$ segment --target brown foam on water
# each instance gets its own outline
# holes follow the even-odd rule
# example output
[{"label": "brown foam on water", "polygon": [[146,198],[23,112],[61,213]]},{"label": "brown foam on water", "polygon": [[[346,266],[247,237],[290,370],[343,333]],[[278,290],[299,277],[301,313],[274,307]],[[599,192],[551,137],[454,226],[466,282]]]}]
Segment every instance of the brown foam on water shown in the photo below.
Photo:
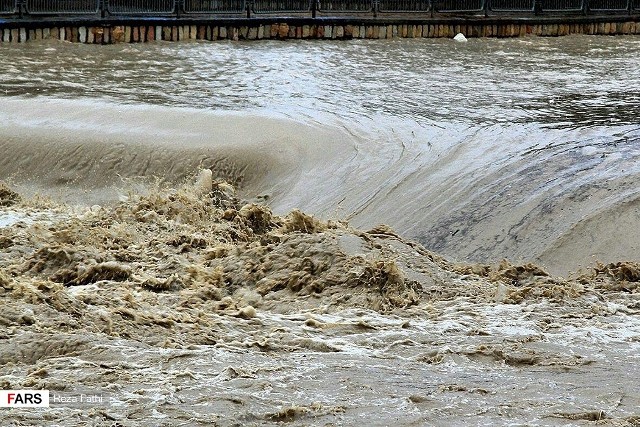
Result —
[{"label": "brown foam on water", "polygon": [[9,188],[4,182],[0,182],[0,206],[7,206],[5,207],[11,206],[15,204],[20,200],[20,196],[14,191]]},{"label": "brown foam on water", "polygon": [[[622,371],[610,370],[610,360],[627,357],[619,337],[583,347],[585,337],[603,330],[625,336],[619,325],[636,313],[640,265],[627,263],[603,266],[575,280],[553,277],[534,264],[464,265],[450,262],[401,237],[384,224],[364,232],[339,221],[323,221],[297,210],[279,217],[263,204],[241,202],[230,184],[214,180],[205,194],[202,179],[197,185],[175,188],[159,185],[111,206],[80,209],[16,197],[12,190],[3,191],[1,201],[10,200],[15,211],[46,208],[47,221],[21,222],[0,229],[0,297],[3,309],[0,315],[0,384],[4,389],[43,388],[59,393],[110,393],[125,405],[66,409],[59,406],[30,416],[32,420],[53,419],[80,426],[86,418],[122,420],[143,415],[142,425],[154,425],[157,411],[173,423],[185,417],[210,423],[210,409],[223,425],[280,423],[351,422],[372,411],[348,385],[364,383],[370,400],[394,406],[412,404],[413,411],[383,415],[384,423],[399,417],[406,422],[424,423],[431,419],[419,416],[427,407],[450,408],[453,398],[462,409],[438,416],[454,425],[463,421],[469,405],[503,409],[506,393],[512,393],[513,377],[531,375],[529,395],[552,400],[543,406],[517,402],[517,417],[579,417],[596,412],[610,418],[612,409],[588,389],[591,379],[600,375],[599,351],[608,351],[606,376],[619,378],[616,387],[627,388]],[[589,384],[580,383],[578,377],[568,377],[576,405],[563,405],[543,385],[548,381],[559,381],[558,372],[575,372],[589,370]],[[612,411],[620,422],[627,419],[635,401],[631,398]],[[156,406],[169,389],[182,400]],[[640,325],[626,323],[628,337],[640,337]],[[292,381],[288,387],[263,398],[264,391]],[[10,412],[10,421],[24,422],[26,413]],[[295,398],[294,388],[307,390],[311,398]],[[482,402],[468,403],[476,395]],[[475,379],[480,368],[484,377]]]},{"label": "brown foam on water", "polygon": [[[67,215],[45,228],[37,224],[25,229],[18,227],[1,229],[4,246],[10,254],[3,267],[9,274],[30,280],[31,286],[20,280],[12,288],[15,295],[28,299],[50,294],[62,311],[72,311],[85,303],[105,305],[113,312],[136,323],[160,322],[164,328],[177,322],[170,317],[160,320],[137,310],[131,292],[143,291],[145,304],[155,304],[170,295],[175,309],[183,307],[253,318],[251,310],[244,310],[247,305],[287,312],[305,306],[332,303],[337,307],[353,305],[385,310],[414,305],[418,300],[419,284],[406,278],[391,256],[385,254],[367,233],[355,232],[340,222],[322,222],[299,211],[294,211],[283,217],[275,216],[267,206],[240,203],[229,184],[216,183],[211,193],[202,196],[193,189],[172,190],[159,188],[144,196],[135,195],[113,207],[93,208],[78,216]],[[75,288],[88,290],[73,296],[64,290]],[[126,328],[117,334],[137,333]],[[120,322],[109,321],[111,331]]]},{"label": "brown foam on water", "polygon": [[[143,325],[164,330],[202,323],[208,312],[243,317],[255,317],[255,309],[287,313],[321,307],[330,312],[350,307],[359,307],[385,312],[405,309],[430,301],[450,300],[462,296],[481,302],[519,303],[542,298],[578,306],[583,298],[606,291],[634,291],[640,278],[638,263],[605,264],[588,274],[576,279],[553,277],[534,264],[516,266],[504,260],[499,266],[457,264],[449,262],[414,243],[403,239],[384,225],[366,232],[357,230],[340,221],[322,221],[296,210],[285,216],[276,216],[264,205],[242,203],[228,184],[215,181],[211,192],[203,195],[191,186],[175,190],[159,186],[144,196],[134,195],[112,207],[95,207],[80,214],[60,208],[59,217],[50,224],[15,225],[0,230],[0,242],[6,255],[0,264],[5,292],[17,303],[46,304],[57,317],[72,314],[84,325],[94,328],[98,325],[110,334],[156,340],[160,338],[134,326]],[[5,191],[2,200],[20,204],[12,191]],[[204,338],[195,333],[180,343],[197,343]],[[155,308],[158,304],[168,311],[160,317]],[[97,314],[88,307],[102,307]]]}]

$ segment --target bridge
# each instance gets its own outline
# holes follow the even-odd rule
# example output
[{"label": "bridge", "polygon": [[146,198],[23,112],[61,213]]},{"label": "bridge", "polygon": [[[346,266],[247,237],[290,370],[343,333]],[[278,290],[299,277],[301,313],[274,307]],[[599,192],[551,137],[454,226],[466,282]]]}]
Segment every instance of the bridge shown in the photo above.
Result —
[{"label": "bridge", "polygon": [[506,16],[583,15],[640,15],[640,0],[0,0],[0,15],[4,18],[30,18],[64,16],[112,18],[117,17],[212,17],[241,17],[278,16],[341,17],[348,16],[371,17],[394,15],[441,17],[455,15]]}]

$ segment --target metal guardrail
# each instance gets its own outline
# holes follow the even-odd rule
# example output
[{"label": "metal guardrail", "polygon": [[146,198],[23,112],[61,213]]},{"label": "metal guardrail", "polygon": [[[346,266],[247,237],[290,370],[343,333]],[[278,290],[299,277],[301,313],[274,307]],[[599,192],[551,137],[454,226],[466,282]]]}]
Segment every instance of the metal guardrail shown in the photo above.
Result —
[{"label": "metal guardrail", "polygon": [[16,0],[0,0],[0,13],[5,14],[10,14],[14,13],[18,11],[18,1]]},{"label": "metal guardrail", "polygon": [[378,10],[381,12],[427,12],[431,11],[431,4],[430,0],[378,0]]},{"label": "metal guardrail", "polygon": [[106,8],[110,14],[123,15],[166,15],[174,13],[176,9],[176,0],[106,0],[107,7]]},{"label": "metal guardrail", "polygon": [[246,9],[246,2],[243,0],[184,0],[183,8],[185,13],[189,14],[226,13],[243,13]]},{"label": "metal guardrail", "polygon": [[559,12],[584,11],[584,0],[542,0],[542,10],[549,12]]},{"label": "metal guardrail", "polygon": [[460,12],[479,12],[485,10],[485,0],[437,0],[435,3],[435,10],[439,12],[459,13]]},{"label": "metal guardrail", "polygon": [[276,13],[280,12],[289,13],[294,13],[307,12],[311,11],[312,5],[310,0],[253,0],[252,10],[256,13]]},{"label": "metal guardrail", "polygon": [[373,2],[369,0],[319,0],[318,10],[324,12],[349,12],[353,13],[362,12],[370,12],[374,10]]},{"label": "metal guardrail", "polygon": [[26,13],[33,15],[69,14],[97,14],[100,10],[100,0],[27,0],[24,4]]},{"label": "metal guardrail", "polygon": [[535,0],[490,0],[489,5],[489,10],[497,12],[533,12],[535,9]]},{"label": "metal guardrail", "polygon": [[589,10],[601,12],[620,12],[629,10],[630,0],[589,0],[588,3]]},{"label": "metal guardrail", "polygon": [[531,13],[546,15],[568,13],[580,13],[590,15],[631,14],[637,17],[640,13],[640,0],[0,0],[0,13],[4,18],[14,15],[18,17],[47,15],[51,16],[80,15],[92,15],[96,17],[117,16],[155,16],[178,17],[182,14],[203,16],[219,14],[242,15],[249,18],[254,14],[294,14],[315,17],[317,12],[321,12],[325,16],[343,16],[347,14],[376,17],[378,12],[390,14],[397,13],[433,14],[464,13],[489,15],[489,13]]}]

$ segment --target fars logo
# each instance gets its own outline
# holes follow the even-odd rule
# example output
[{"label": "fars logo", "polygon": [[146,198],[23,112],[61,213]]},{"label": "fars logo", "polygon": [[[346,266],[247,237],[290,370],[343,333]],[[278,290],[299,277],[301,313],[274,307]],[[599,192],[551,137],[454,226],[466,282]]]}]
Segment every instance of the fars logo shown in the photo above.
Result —
[{"label": "fars logo", "polygon": [[9,408],[14,407],[18,408],[41,407],[49,407],[49,390],[0,390],[0,407],[7,407]]}]

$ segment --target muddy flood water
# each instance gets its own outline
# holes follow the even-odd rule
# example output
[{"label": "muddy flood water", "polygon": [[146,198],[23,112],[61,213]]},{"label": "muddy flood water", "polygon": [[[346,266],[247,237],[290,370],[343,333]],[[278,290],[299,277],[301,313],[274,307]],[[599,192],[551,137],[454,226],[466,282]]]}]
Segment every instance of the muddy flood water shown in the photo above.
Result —
[{"label": "muddy flood water", "polygon": [[0,408],[0,426],[123,426],[411,426],[512,425],[639,426],[640,417],[640,37],[569,37],[555,38],[440,40],[206,42],[95,46],[48,41],[0,47],[0,390],[49,389],[49,408]]}]

